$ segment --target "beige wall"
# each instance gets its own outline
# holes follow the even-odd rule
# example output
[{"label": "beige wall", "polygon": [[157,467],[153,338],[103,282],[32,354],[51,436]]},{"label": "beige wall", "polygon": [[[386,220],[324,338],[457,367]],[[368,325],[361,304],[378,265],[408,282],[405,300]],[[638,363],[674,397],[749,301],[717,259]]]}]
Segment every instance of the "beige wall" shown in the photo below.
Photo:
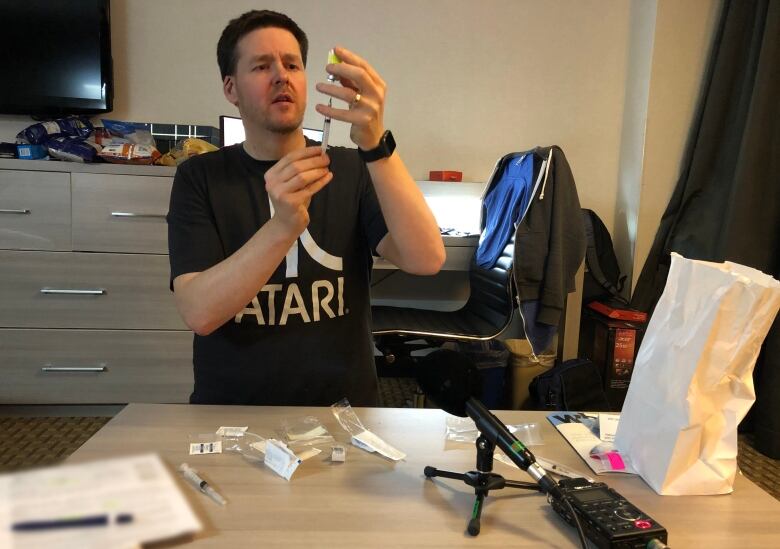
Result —
[{"label": "beige wall", "polygon": [[700,96],[701,81],[709,56],[721,6],[721,0],[659,0],[648,98],[644,153],[639,198],[636,207],[636,235],[633,241],[633,253],[623,257],[633,257],[633,274],[631,262],[625,262],[629,276],[635,284],[654,239],[659,223],[679,176],[681,163]]},{"label": "beige wall", "polygon": [[[245,0],[112,0],[112,33],[116,86],[115,110],[110,117],[128,120],[218,125],[218,115],[236,113],[223,97],[215,57],[215,44],[226,21],[248,9],[263,7],[285,11],[309,34],[309,107],[319,99],[313,84],[322,77],[327,50],[338,42],[367,58],[390,84],[385,124],[394,131],[400,151],[415,178],[424,180],[432,169],[461,169],[465,180],[485,181],[499,155],[540,145],[560,144],[570,160],[583,206],[596,210],[613,233],[625,272],[642,263],[677,174],[719,0],[398,0],[392,3],[385,0],[268,0],[262,3]],[[0,140],[10,140],[30,119],[0,116]],[[334,143],[347,144],[347,128],[334,122]],[[310,108],[304,124],[319,128],[322,118]],[[634,65],[644,58],[645,68]],[[636,75],[647,79],[637,84]]]}]

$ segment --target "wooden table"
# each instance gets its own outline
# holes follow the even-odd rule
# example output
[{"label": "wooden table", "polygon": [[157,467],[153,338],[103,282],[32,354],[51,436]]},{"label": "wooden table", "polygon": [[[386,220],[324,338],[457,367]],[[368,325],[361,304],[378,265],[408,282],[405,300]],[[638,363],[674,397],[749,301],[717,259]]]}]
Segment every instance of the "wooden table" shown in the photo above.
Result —
[{"label": "wooden table", "polygon": [[[492,492],[485,502],[481,534],[474,539],[464,531],[474,503],[474,491],[464,484],[446,479],[426,480],[422,472],[426,465],[457,471],[474,469],[475,451],[471,445],[445,443],[445,415],[443,411],[422,409],[356,409],[362,423],[409,456],[398,464],[348,445],[346,464],[331,464],[328,451],[303,463],[289,482],[235,454],[188,456],[189,435],[213,432],[220,426],[249,426],[249,430],[270,438],[283,418],[316,415],[339,441],[347,443],[348,437],[327,408],[249,407],[130,404],[68,460],[74,462],[154,451],[173,467],[186,460],[230,501],[223,509],[182,482],[182,488],[203,521],[206,529],[191,544],[197,547],[401,547],[579,547],[574,530],[559,519],[539,493],[509,489]],[[780,547],[780,503],[739,474],[733,495],[665,498],[655,494],[639,477],[599,476],[669,530],[669,545],[675,549],[691,547],[745,548]],[[508,423],[536,421],[541,425],[545,445],[531,447],[533,452],[584,472],[590,471],[540,412],[498,412],[498,416]],[[496,461],[494,470],[508,478],[530,480],[523,472]]]}]

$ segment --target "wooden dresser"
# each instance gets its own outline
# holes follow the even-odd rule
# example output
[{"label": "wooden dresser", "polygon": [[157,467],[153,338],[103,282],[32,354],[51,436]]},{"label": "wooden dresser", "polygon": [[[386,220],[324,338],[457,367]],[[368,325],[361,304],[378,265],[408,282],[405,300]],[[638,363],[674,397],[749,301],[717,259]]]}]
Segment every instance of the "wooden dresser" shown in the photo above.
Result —
[{"label": "wooden dresser", "polygon": [[192,335],[177,314],[169,287],[166,216],[174,168],[101,164],[91,165],[51,161],[0,160],[0,404],[102,404],[136,402],[159,403],[186,403],[192,388]]}]

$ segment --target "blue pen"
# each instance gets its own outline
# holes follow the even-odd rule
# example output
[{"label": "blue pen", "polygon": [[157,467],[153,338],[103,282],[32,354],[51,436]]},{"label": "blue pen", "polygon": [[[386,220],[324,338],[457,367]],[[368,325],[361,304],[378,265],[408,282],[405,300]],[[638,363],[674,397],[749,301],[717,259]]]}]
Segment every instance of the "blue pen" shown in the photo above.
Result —
[{"label": "blue pen", "polygon": [[68,518],[54,519],[33,520],[17,522],[12,525],[12,531],[19,532],[88,527],[107,526],[113,522],[115,524],[128,524],[133,522],[133,515],[126,513],[122,513],[114,516],[112,521],[112,516],[107,514],[85,516]]}]

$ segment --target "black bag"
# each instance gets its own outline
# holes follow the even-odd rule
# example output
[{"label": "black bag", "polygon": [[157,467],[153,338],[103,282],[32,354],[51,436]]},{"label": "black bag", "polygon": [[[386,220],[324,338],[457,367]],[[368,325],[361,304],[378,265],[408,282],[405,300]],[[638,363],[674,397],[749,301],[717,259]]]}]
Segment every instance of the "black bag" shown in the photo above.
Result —
[{"label": "black bag", "polygon": [[582,208],[582,214],[586,237],[587,245],[585,261],[586,268],[583,286],[583,305],[599,300],[612,299],[626,305],[629,303],[620,294],[627,276],[621,274],[609,232],[604,224],[594,211]]},{"label": "black bag", "polygon": [[556,363],[550,370],[535,377],[529,385],[529,393],[535,403],[535,409],[563,411],[609,411],[610,407],[603,388],[602,380],[596,365],[587,359],[578,358]]}]

